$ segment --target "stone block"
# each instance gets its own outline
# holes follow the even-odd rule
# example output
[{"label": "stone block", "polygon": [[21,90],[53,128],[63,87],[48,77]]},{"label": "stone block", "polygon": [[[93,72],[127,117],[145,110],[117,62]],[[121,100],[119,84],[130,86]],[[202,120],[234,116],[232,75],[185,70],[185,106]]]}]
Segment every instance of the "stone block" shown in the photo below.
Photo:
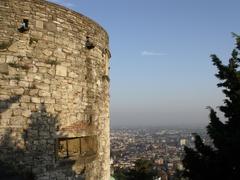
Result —
[{"label": "stone block", "polygon": [[32,72],[35,73],[38,71],[38,68],[35,66],[32,67]]},{"label": "stone block", "polygon": [[44,102],[47,104],[55,104],[55,99],[49,98],[45,98]]},{"label": "stone block", "polygon": [[10,46],[9,46],[8,50],[12,52],[19,52],[19,43],[14,43]]},{"label": "stone block", "polygon": [[52,22],[47,22],[49,23],[45,23],[45,29],[47,29],[49,31],[56,32],[57,29],[56,24],[55,24]]},{"label": "stone block", "polygon": [[48,69],[45,67],[39,67],[39,73],[43,73],[41,74],[47,73]]},{"label": "stone block", "polygon": [[50,84],[52,82],[48,79],[44,79],[43,82],[47,84]]},{"label": "stone block", "polygon": [[48,74],[53,75],[51,76],[55,75],[55,70],[56,69],[52,68],[48,70]]},{"label": "stone block", "polygon": [[30,96],[22,96],[20,100],[20,102],[26,103],[30,102]]},{"label": "stone block", "polygon": [[[42,38],[45,40],[51,42],[52,41],[53,42],[54,41],[54,37],[52,36],[47,36],[47,35]],[[50,47],[50,44],[49,45]]]},{"label": "stone block", "polygon": [[29,82],[25,81],[20,81],[19,84],[20,87],[29,87]]},{"label": "stone block", "polygon": [[24,93],[24,89],[22,88],[15,88],[17,89],[13,89],[10,91],[14,94],[18,95],[22,95]]},{"label": "stone block", "polygon": [[48,49],[45,49],[43,52],[43,54],[47,56],[51,56],[52,55],[52,51]]},{"label": "stone block", "polygon": [[7,62],[6,61],[4,56],[0,56],[0,64]]},{"label": "stone block", "polygon": [[12,86],[17,86],[18,85],[18,81],[16,80],[10,80],[10,81],[9,85]]},{"label": "stone block", "polygon": [[37,20],[36,21],[36,27],[39,28],[43,29],[43,21]]},{"label": "stone block", "polygon": [[76,73],[72,72],[70,72],[68,76],[72,78],[77,78],[78,76]]},{"label": "stone block", "polygon": [[36,104],[29,104],[29,110],[34,111],[38,110],[37,109],[35,105]]},{"label": "stone block", "polygon": [[37,83],[35,84],[36,88],[43,90],[49,90],[49,85],[44,83]]},{"label": "stone block", "polygon": [[42,18],[48,17],[47,16],[45,13],[44,11],[44,13],[38,12],[36,12],[36,15]]},{"label": "stone block", "polygon": [[22,112],[21,109],[13,109],[13,115],[21,115]]},{"label": "stone block", "polygon": [[22,112],[22,115],[25,117],[30,117],[31,115],[31,110],[26,110]]},{"label": "stone block", "polygon": [[4,63],[3,63],[1,64],[0,65],[0,73],[3,74],[8,74],[9,72],[8,68],[8,64]]},{"label": "stone block", "polygon": [[14,56],[7,56],[6,62],[9,63],[13,63],[14,61]]},{"label": "stone block", "polygon": [[31,97],[31,102],[36,103],[40,103],[40,101],[41,103],[40,98],[36,97]]},{"label": "stone block", "polygon": [[0,100],[10,99],[9,98],[11,97],[8,95],[0,95]]},{"label": "stone block", "polygon": [[36,31],[32,31],[31,33],[34,38],[41,39],[42,37],[42,32]]},{"label": "stone block", "polygon": [[33,79],[38,80],[42,80],[42,76],[40,75],[35,75],[34,74]]},{"label": "stone block", "polygon": [[10,125],[17,126],[22,126],[24,123],[24,118],[21,116],[13,116],[12,118],[11,116]]},{"label": "stone block", "polygon": [[66,55],[62,50],[61,48],[57,48],[54,52],[54,56],[58,58],[63,59],[67,56]]},{"label": "stone block", "polygon": [[56,75],[61,76],[62,76],[66,77],[67,75],[67,67],[61,66],[62,65],[57,65],[56,68]]},{"label": "stone block", "polygon": [[2,114],[1,112],[1,119],[9,119],[12,115],[12,111],[13,110],[9,109],[8,110],[3,112]]},{"label": "stone block", "polygon": [[61,23],[65,22],[64,21],[63,19],[59,18],[57,18],[57,21]]},{"label": "stone block", "polygon": [[63,52],[68,53],[68,54],[72,53],[72,50],[67,48],[63,48]]},{"label": "stone block", "polygon": [[58,112],[62,110],[62,106],[57,104],[56,103],[54,107],[55,111],[57,111]]},{"label": "stone block", "polygon": [[37,89],[31,89],[29,93],[30,96],[33,96],[37,94],[39,90]]},{"label": "stone block", "polygon": [[51,95],[48,91],[40,90],[39,92],[39,96],[42,97],[50,97]]},{"label": "stone block", "polygon": [[24,102],[20,103],[21,110],[22,109],[27,109],[28,107],[28,103],[22,103]]}]

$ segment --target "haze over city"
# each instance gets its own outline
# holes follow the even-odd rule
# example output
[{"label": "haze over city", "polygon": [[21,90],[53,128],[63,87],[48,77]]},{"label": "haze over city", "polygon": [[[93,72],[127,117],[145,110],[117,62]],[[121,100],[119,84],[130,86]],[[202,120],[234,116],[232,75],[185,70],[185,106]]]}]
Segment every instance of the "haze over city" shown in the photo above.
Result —
[{"label": "haze over city", "polygon": [[174,0],[167,0],[159,1],[155,0],[145,1],[144,0],[98,1],[51,0],[51,1],[68,7],[89,17],[99,23],[108,31],[110,39],[110,46],[112,55],[111,62],[111,103],[110,107],[111,115],[111,126],[172,126],[204,126],[209,122],[207,106],[217,107],[222,104],[223,96],[220,89],[216,87],[217,80],[214,76],[216,69],[209,58],[210,54],[216,54],[226,63],[234,46],[234,40],[231,36],[231,32],[238,33],[239,9],[240,2],[236,0],[224,1],[208,0],[196,1],[186,0],[182,1]]}]

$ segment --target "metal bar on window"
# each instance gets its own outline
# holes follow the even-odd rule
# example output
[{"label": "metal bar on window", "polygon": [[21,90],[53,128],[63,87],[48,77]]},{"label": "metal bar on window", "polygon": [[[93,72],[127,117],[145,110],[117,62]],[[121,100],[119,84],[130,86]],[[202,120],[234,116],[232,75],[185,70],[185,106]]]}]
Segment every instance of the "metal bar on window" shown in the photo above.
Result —
[{"label": "metal bar on window", "polygon": [[81,138],[79,138],[79,149],[80,147],[79,151],[79,155],[81,155]]},{"label": "metal bar on window", "polygon": [[68,146],[68,140],[66,140],[66,147],[67,153],[67,157],[69,157]]}]

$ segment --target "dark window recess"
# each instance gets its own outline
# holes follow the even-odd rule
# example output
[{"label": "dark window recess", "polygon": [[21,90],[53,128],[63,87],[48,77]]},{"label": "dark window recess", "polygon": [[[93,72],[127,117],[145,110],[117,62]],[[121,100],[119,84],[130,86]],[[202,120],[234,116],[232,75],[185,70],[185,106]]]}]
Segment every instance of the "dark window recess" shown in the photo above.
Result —
[{"label": "dark window recess", "polygon": [[27,19],[23,19],[23,21],[21,23],[19,29],[18,27],[18,31],[22,33],[29,30],[29,20]]},{"label": "dark window recess", "polygon": [[57,154],[59,159],[76,159],[79,157],[86,157],[91,156],[96,154],[97,150],[97,140],[96,136],[85,136],[87,137],[68,138],[62,138],[58,139]]},{"label": "dark window recess", "polygon": [[87,49],[93,49],[95,47],[93,43],[91,42],[89,37],[87,35],[86,40],[87,38],[85,45]]}]

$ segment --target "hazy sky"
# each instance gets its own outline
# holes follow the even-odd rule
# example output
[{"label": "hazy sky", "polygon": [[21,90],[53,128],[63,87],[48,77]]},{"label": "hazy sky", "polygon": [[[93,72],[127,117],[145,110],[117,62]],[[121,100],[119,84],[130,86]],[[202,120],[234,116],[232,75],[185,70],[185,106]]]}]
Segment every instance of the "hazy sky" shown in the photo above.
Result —
[{"label": "hazy sky", "polygon": [[109,34],[110,38],[110,46],[112,55],[111,62],[111,126],[124,125],[147,125],[154,126],[160,125],[164,126],[179,125],[206,125],[208,122],[208,111],[204,108],[210,105],[214,107],[222,104],[223,96],[220,89],[216,88],[217,79],[215,78],[216,68],[212,66],[209,55],[215,53],[227,63],[230,54],[234,45],[234,40],[231,35],[231,32],[240,33],[240,26],[239,21],[240,13],[239,9],[240,5],[240,0],[116,0],[51,0],[75,10],[91,18],[103,26]]}]

